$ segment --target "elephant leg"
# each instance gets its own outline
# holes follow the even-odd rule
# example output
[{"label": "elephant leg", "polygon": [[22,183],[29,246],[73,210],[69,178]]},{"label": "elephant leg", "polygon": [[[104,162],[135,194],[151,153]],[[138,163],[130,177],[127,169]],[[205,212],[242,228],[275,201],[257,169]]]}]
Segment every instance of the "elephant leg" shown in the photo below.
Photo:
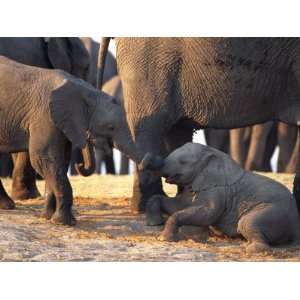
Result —
[{"label": "elephant leg", "polygon": [[22,200],[39,197],[40,195],[36,185],[36,174],[30,163],[29,154],[26,152],[22,152],[13,154],[14,164],[13,174],[12,189],[12,199]]},{"label": "elephant leg", "polygon": [[271,161],[271,159],[277,146],[277,126],[276,122],[273,122],[273,125],[271,130],[267,139],[268,141],[266,147],[266,149],[264,155],[262,167],[262,171],[267,172],[272,172]]},{"label": "elephant leg", "polygon": [[[162,215],[162,213],[166,213],[167,215],[171,215],[178,211],[183,209],[187,207],[189,205],[185,199],[179,195],[173,198],[161,195],[153,195],[155,196],[151,197],[147,203],[146,208],[146,224],[149,226],[155,226],[163,224],[165,221]],[[189,198],[192,200],[192,197]]]},{"label": "elephant leg", "polygon": [[11,154],[7,153],[2,153],[0,157],[0,177],[11,177],[12,175],[13,167],[13,163],[12,159]]},{"label": "elephant leg", "polygon": [[[54,192],[46,183],[46,199],[44,211],[41,216],[47,219],[50,220],[54,214],[56,210],[56,198]],[[70,163],[71,160],[74,153],[74,151],[72,151],[72,147],[71,143],[67,143],[65,150],[65,172],[67,173]]]},{"label": "elephant leg", "polygon": [[104,157],[104,153],[102,149],[95,148],[94,150],[95,154],[95,165],[96,165],[95,169],[95,173],[97,174],[101,174],[101,168]]},{"label": "elephant leg", "polygon": [[[193,130],[191,127],[190,129],[184,128],[178,126],[174,126],[168,133],[165,138],[165,143],[167,151],[167,153],[170,153],[176,149],[189,142],[193,142]],[[185,189],[181,186],[177,186],[177,194],[180,194]]]},{"label": "elephant leg", "polygon": [[104,158],[105,165],[107,174],[111,174],[115,175],[116,173],[115,169],[115,165],[113,156],[113,152],[109,155],[105,155]]},{"label": "elephant leg", "polygon": [[[300,142],[298,142],[297,143],[297,148],[299,148],[294,150],[297,151],[298,149],[298,157],[296,173],[293,184],[293,194],[296,200],[297,205],[298,209],[299,212],[300,210],[300,161],[299,157],[300,149]],[[298,126],[298,135],[297,140],[299,141],[300,137],[300,126]]]},{"label": "elephant leg", "polygon": [[244,167],[245,162],[247,155],[248,149],[247,144],[245,140],[245,134],[248,128],[238,128],[236,129],[231,129],[229,134],[230,136],[230,154],[233,160],[234,160],[238,163],[243,167]]},{"label": "elephant leg", "polygon": [[204,130],[204,132],[206,143],[207,145],[217,149],[226,153],[229,153],[229,130],[225,129],[216,129],[208,128]]},{"label": "elephant leg", "polygon": [[55,212],[56,210],[56,200],[54,192],[46,185],[46,194],[45,205],[44,210],[42,214],[42,217],[47,218],[45,219],[50,220]]},{"label": "elephant leg", "polygon": [[280,172],[295,173],[298,159],[297,158],[298,154],[297,137],[297,126],[293,125],[289,125],[282,122],[278,122],[278,142],[279,150],[278,166],[277,171]]},{"label": "elephant leg", "polygon": [[[146,170],[140,171],[135,165],[134,181],[133,188],[133,192],[131,200],[131,209],[133,213],[144,213],[147,202],[152,196],[158,194],[165,195],[162,184],[161,177],[157,175],[150,171]],[[164,140],[163,135],[154,129],[149,129],[143,133],[143,137],[138,137],[136,144],[138,149],[141,154],[142,152],[141,158],[148,152],[165,157],[167,152],[165,146],[163,142]]]},{"label": "elephant leg", "polygon": [[0,178],[0,209],[13,209],[15,208],[15,204],[13,200],[10,198],[5,190],[1,180]]},{"label": "elephant leg", "polygon": [[249,149],[245,165],[245,170],[250,170],[263,171],[263,161],[266,148],[268,141],[268,137],[273,125],[273,122],[267,122],[263,124],[254,125],[252,128],[252,132],[251,136]]},{"label": "elephant leg", "polygon": [[125,175],[129,174],[129,159],[125,154],[121,153],[120,170],[120,175]]},{"label": "elephant leg", "polygon": [[299,161],[299,157],[300,141],[300,136],[298,135],[296,139],[296,142],[294,146],[293,152],[290,158],[287,166],[285,170],[286,173],[296,173],[297,169],[297,162]]}]

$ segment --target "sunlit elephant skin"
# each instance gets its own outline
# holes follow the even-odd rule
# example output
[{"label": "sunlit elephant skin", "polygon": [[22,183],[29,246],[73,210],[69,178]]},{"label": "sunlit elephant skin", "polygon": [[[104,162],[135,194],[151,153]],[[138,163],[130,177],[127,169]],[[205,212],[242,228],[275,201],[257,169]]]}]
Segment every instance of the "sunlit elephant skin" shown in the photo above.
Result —
[{"label": "sunlit elephant skin", "polygon": [[[80,39],[75,37],[51,37],[46,38],[34,37],[11,37],[13,38],[2,37],[0,40],[0,54],[18,62],[29,65],[50,69],[61,69],[81,78],[86,79],[89,73],[89,55]],[[35,182],[36,175],[30,164],[28,153],[25,152],[17,154],[13,154],[15,164],[13,172],[12,198],[21,200],[36,197],[40,195]],[[0,198],[8,196],[0,192]]]},{"label": "sunlit elephant skin", "polygon": [[[55,223],[70,225],[74,225],[75,219],[72,214],[72,205],[73,199],[71,186],[67,174],[67,169],[71,153],[71,147],[81,149],[84,160],[82,165],[78,165],[78,168],[87,169],[93,164],[93,156],[90,148],[91,144],[102,138],[103,134],[98,126],[99,121],[115,104],[115,100],[103,92],[98,91],[86,82],[60,70],[51,70],[20,64],[0,55],[0,83],[1,87],[0,102],[0,152],[6,153],[21,152],[29,152],[30,160],[33,167],[46,181],[47,193],[46,205],[44,215],[48,219]],[[14,203],[8,196],[0,198],[0,209],[14,209]],[[0,180],[0,190],[4,189]]]},{"label": "sunlit elephant skin", "polygon": [[[136,146],[139,160],[148,152],[164,156],[171,151],[165,147],[164,139],[170,132],[176,129],[191,131],[202,128],[229,129],[245,127],[270,121],[280,121],[295,125],[300,124],[300,101],[298,96],[300,88],[300,61],[298,57],[300,42],[300,38],[115,38],[118,71],[121,78],[124,94],[124,106],[132,138]],[[154,194],[163,193],[160,177],[138,171],[136,175],[132,200],[132,207],[138,212],[143,212],[148,199]],[[99,59],[102,73],[109,38],[104,38]],[[294,182],[294,196],[300,200],[300,170],[297,170]],[[103,78],[100,73],[99,82]]]}]

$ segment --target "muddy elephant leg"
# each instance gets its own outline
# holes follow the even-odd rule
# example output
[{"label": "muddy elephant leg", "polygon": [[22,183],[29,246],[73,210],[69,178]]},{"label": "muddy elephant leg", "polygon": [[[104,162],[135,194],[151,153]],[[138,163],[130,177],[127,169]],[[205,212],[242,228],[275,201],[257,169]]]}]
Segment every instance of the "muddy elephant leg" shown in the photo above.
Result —
[{"label": "muddy elephant leg", "polygon": [[165,221],[162,215],[162,213],[166,213],[167,215],[171,215],[180,210],[184,209],[188,205],[186,201],[184,201],[180,195],[175,197],[169,197],[161,195],[155,195],[151,197],[147,203],[146,208],[146,224],[149,226],[155,226],[159,225],[164,224]]},{"label": "muddy elephant leg", "polygon": [[244,167],[245,161],[247,156],[248,148],[247,144],[245,141],[245,134],[248,128],[239,128],[235,129],[231,129],[230,132],[230,154],[233,160],[234,160],[238,163],[243,167]]},{"label": "muddy elephant leg", "polygon": [[216,220],[216,216],[220,214],[218,206],[216,204],[215,208],[202,206],[193,206],[185,208],[176,212],[169,217],[167,221],[164,229],[161,234],[159,239],[163,241],[178,241],[178,233],[179,227],[184,225],[203,226],[208,226],[212,224]]},{"label": "muddy elephant leg", "polygon": [[238,232],[243,235],[246,240],[250,243],[246,250],[249,252],[256,252],[261,251],[268,250],[269,245],[276,245],[287,242],[291,241],[295,237],[296,233],[294,228],[290,220],[284,211],[279,207],[275,207],[271,205],[264,205],[244,215],[240,220],[238,224]]},{"label": "muddy elephant leg", "polygon": [[29,154],[26,152],[22,152],[13,154],[14,163],[12,187],[12,199],[22,200],[39,197],[40,195],[36,185],[36,174],[30,163]]},{"label": "muddy elephant leg", "polygon": [[5,190],[1,180],[0,178],[0,209],[11,209],[15,208],[15,206],[14,201],[10,198]]}]

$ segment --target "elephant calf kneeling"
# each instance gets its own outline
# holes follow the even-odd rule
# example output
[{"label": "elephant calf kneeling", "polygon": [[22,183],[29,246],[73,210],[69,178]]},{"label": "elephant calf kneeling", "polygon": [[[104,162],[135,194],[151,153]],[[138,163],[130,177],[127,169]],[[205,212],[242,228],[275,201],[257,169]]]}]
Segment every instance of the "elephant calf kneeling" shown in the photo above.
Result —
[{"label": "elephant calf kneeling", "polygon": [[185,187],[184,193],[180,194],[174,198],[158,195],[151,198],[147,206],[147,219],[148,225],[155,225],[163,223],[162,212],[170,215],[166,222],[165,227],[160,237],[161,240],[174,241],[178,239],[178,228],[183,225],[189,225],[210,227],[231,237],[242,235],[249,243],[247,250],[253,252],[267,250],[270,246],[287,242],[296,238],[299,225],[299,215],[296,201],[288,189],[281,184],[266,177],[244,170],[226,154],[213,148],[194,143],[188,143],[174,151],[164,160],[149,154],[145,156],[139,168],[155,171],[165,178],[168,183],[180,185]]}]

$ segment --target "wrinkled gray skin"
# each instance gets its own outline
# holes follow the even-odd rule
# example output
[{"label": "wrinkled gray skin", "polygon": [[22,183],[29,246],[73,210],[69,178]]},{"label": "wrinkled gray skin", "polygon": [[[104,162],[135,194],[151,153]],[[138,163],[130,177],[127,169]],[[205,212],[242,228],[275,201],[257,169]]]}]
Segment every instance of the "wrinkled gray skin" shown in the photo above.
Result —
[{"label": "wrinkled gray skin", "polygon": [[[28,37],[2,37],[0,40],[0,54],[18,62],[34,66],[50,69],[61,69],[83,79],[87,79],[89,72],[89,55],[80,39],[75,37],[54,37],[50,38]],[[13,199],[26,199],[36,197],[40,195],[35,183],[35,173],[30,164],[28,153],[24,152],[17,154],[13,154],[15,166],[13,172],[12,195]],[[8,196],[4,191],[3,187],[0,187],[0,197],[8,198]]]},{"label": "wrinkled gray skin", "polygon": [[173,184],[179,184],[185,186],[185,192],[174,198],[158,195],[152,197],[147,204],[147,220],[149,225],[157,225],[163,222],[161,211],[171,216],[166,221],[165,227],[160,237],[161,240],[176,241],[179,227],[183,225],[206,226],[212,226],[215,230],[232,237],[242,235],[249,243],[246,250],[253,252],[268,250],[270,245],[276,245],[292,241],[298,237],[297,232],[299,228],[299,216],[295,199],[286,187],[279,183],[266,177],[244,170],[226,154],[213,148],[193,143],[188,143],[174,151],[161,163],[162,167],[157,164],[158,158],[155,163],[153,157],[149,159],[150,154],[146,155],[140,166],[141,169],[155,170],[165,177],[167,182]]},{"label": "wrinkled gray skin", "polygon": [[[144,155],[148,152],[164,156],[191,139],[193,129],[204,128],[228,129],[244,127],[269,121],[276,120],[295,125],[300,121],[300,60],[298,56],[300,52],[300,39],[296,38],[115,38],[118,70],[121,77],[124,93],[124,105],[131,134],[137,149],[138,160],[141,161]],[[143,212],[148,199],[154,194],[163,193],[160,176],[150,175],[146,172],[138,171],[135,180],[132,201],[132,209],[137,212]],[[300,168],[298,168],[294,183],[294,195],[300,202]],[[102,72],[105,52],[109,42],[107,38],[102,41],[99,60]],[[166,148],[163,142],[168,136],[172,136],[169,143],[170,147]]]},{"label": "wrinkled gray skin", "polygon": [[[110,110],[115,105],[113,98],[95,89],[86,82],[60,70],[53,70],[34,67],[18,63],[1,56],[0,61],[0,147],[0,152],[9,153],[24,151],[29,153],[31,165],[45,179],[48,192],[44,216],[55,223],[73,225],[75,220],[72,214],[72,189],[67,176],[67,168],[69,161],[72,147],[81,149],[84,157],[90,154],[88,139],[92,142],[101,138],[97,124],[106,110]],[[0,199],[0,208],[5,209],[14,208],[14,203],[9,197]],[[85,159],[86,163],[90,159]]]},{"label": "wrinkled gray skin", "polygon": [[[81,37],[80,39],[82,42],[89,55],[90,62],[89,67],[89,71],[85,79],[88,82],[96,88],[97,88],[98,55],[99,53],[100,44],[91,38],[87,37]],[[101,173],[101,168],[102,160],[105,164],[106,172],[110,174],[115,174],[115,168],[113,155],[112,148],[112,140],[102,141],[100,149],[97,145],[94,149],[96,162],[95,165],[95,173]],[[113,55],[108,51],[107,56],[106,66],[103,79],[104,83],[108,81],[117,74],[117,70],[116,61]],[[72,155],[71,168],[71,174],[73,175],[77,174],[74,164],[82,159],[80,151],[73,151]]]}]

